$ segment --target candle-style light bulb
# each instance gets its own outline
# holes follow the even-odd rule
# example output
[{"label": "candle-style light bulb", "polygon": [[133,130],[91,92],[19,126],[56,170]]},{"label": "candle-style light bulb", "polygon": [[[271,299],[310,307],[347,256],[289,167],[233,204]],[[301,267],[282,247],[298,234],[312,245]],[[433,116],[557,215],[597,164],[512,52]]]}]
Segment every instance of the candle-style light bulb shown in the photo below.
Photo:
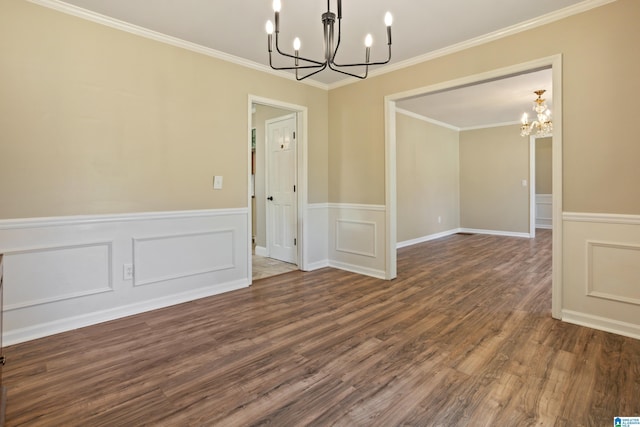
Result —
[{"label": "candle-style light bulb", "polygon": [[299,58],[298,60],[299,55],[299,51],[301,46],[301,42],[299,38],[297,36],[294,40],[293,45],[294,49],[295,61],[295,66],[298,66],[299,64]]},{"label": "candle-style light bulb", "polygon": [[367,34],[367,36],[365,38],[365,45],[368,49],[369,48],[372,46],[373,40],[371,34]]},{"label": "candle-style light bulb", "polygon": [[522,120],[522,124],[528,124],[528,115],[527,113],[523,113]]},{"label": "candle-style light bulb", "polygon": [[367,34],[365,38],[365,45],[366,49],[365,54],[365,63],[369,64],[370,60],[370,49],[372,45],[373,41],[371,34]]},{"label": "candle-style light bulb", "polygon": [[274,29],[273,23],[270,20],[266,22],[265,28],[268,35],[268,51],[270,55],[272,51],[272,36]]},{"label": "candle-style light bulb", "polygon": [[387,28],[387,42],[390,47],[392,43],[391,26],[393,22],[393,18],[390,12],[386,12],[384,20],[385,20],[385,24]]},{"label": "candle-style light bulb", "polygon": [[274,0],[273,3],[273,8],[274,12],[280,12],[281,10],[281,0]]}]

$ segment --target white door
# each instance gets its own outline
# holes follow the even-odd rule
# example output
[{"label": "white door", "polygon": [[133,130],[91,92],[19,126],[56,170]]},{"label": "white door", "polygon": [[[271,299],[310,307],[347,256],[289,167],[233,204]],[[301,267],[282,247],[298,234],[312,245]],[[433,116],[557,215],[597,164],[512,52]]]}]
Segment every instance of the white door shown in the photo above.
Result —
[{"label": "white door", "polygon": [[296,195],[297,185],[296,178],[297,174],[296,153],[296,114],[266,121],[267,146],[266,183],[267,207],[266,211],[267,235],[267,246],[269,257],[291,263],[297,264],[297,214]]}]

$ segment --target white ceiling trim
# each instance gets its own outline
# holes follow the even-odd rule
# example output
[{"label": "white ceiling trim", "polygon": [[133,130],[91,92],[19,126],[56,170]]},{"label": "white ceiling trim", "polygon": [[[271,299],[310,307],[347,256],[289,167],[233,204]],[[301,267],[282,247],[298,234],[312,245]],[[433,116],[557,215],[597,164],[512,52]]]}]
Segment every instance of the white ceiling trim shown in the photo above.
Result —
[{"label": "white ceiling trim", "polygon": [[[618,0],[586,0],[575,5],[526,21],[462,42],[403,61],[379,68],[370,72],[368,77],[374,77],[412,66],[487,43],[547,24],[611,3]],[[329,85],[329,90],[352,84],[358,81],[352,78],[348,78]]]},{"label": "white ceiling trim", "polygon": [[520,121],[513,121],[480,125],[478,126],[462,127],[458,127],[454,125],[444,122],[433,119],[411,111],[399,108],[395,108],[396,113],[401,114],[423,121],[459,132],[492,128],[515,125],[520,123]]},{"label": "white ceiling trim", "polygon": [[[187,41],[119,20],[69,4],[59,0],[26,0],[32,3],[83,19],[129,33],[176,47],[181,48],[238,65],[291,80],[296,80],[293,74],[281,71],[274,70],[267,65],[255,62]],[[299,82],[324,90],[329,90],[329,85],[312,80],[306,80]]]},{"label": "white ceiling trim", "polygon": [[395,108],[395,112],[401,114],[423,121],[439,126],[447,128],[458,132],[462,130],[462,129],[453,125],[433,119],[416,113],[411,111],[399,108]]},{"label": "white ceiling trim", "polygon": [[508,121],[510,122],[495,123],[476,126],[465,127],[460,129],[462,131],[467,131],[484,129],[515,125],[519,125],[522,123],[519,121]]}]

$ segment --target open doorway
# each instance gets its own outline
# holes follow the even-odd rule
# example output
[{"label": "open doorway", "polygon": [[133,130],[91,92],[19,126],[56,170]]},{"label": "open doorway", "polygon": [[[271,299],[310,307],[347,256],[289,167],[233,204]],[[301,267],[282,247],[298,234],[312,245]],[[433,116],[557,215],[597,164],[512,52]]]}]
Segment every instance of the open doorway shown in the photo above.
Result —
[{"label": "open doorway", "polygon": [[[547,68],[551,69],[553,86],[554,120],[553,163],[552,167],[553,173],[552,220],[553,238],[552,293],[552,316],[561,319],[562,273],[562,225],[561,218],[562,208],[561,204],[562,196],[562,148],[561,127],[562,123],[561,90],[561,55],[555,56],[484,73],[391,95],[385,97],[386,147],[386,197],[387,215],[386,220],[387,246],[386,251],[387,279],[396,278],[396,257],[398,213],[397,208],[397,167],[396,122],[397,102],[429,94],[434,94],[457,88],[472,86],[481,83],[519,75]],[[514,111],[514,115],[518,116],[518,111]],[[522,186],[526,185],[523,179]],[[491,101],[484,99],[485,103]],[[524,146],[528,148],[526,141]]]},{"label": "open doorway", "polygon": [[250,266],[249,270],[251,281],[299,269],[302,265],[302,245],[304,238],[303,220],[306,183],[305,158],[306,108],[261,98],[250,97],[250,109],[249,132],[250,137],[249,162],[250,181],[249,198],[250,213],[249,218],[251,243]]}]

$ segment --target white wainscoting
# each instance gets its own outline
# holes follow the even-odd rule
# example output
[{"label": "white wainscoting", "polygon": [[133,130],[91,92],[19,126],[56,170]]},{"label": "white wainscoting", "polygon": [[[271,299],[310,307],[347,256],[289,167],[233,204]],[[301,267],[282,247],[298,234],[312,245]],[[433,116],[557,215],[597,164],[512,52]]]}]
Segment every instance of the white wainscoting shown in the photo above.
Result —
[{"label": "white wainscoting", "polygon": [[376,205],[340,204],[329,204],[329,262],[332,267],[384,279],[385,275],[385,206]]},{"label": "white wainscoting", "polygon": [[563,320],[582,325],[640,339],[640,216],[628,215],[578,213],[563,213],[564,244],[563,249],[564,277]]},{"label": "white wainscoting", "polygon": [[308,223],[306,226],[306,236],[305,247],[306,253],[304,257],[306,264],[301,268],[306,271],[311,271],[329,266],[328,250],[329,246],[329,205],[326,203],[307,204],[307,217]]},{"label": "white wainscoting", "polygon": [[[125,316],[184,302],[248,286],[248,250],[247,209],[212,210],[9,220],[0,221],[0,253],[4,253],[5,312],[4,317],[4,341],[8,345]],[[125,279],[123,269],[126,264],[133,265],[133,279]]]},{"label": "white wainscoting", "polygon": [[548,229],[552,229],[553,206],[552,201],[552,194],[536,194],[536,207],[535,222],[536,228]]}]

